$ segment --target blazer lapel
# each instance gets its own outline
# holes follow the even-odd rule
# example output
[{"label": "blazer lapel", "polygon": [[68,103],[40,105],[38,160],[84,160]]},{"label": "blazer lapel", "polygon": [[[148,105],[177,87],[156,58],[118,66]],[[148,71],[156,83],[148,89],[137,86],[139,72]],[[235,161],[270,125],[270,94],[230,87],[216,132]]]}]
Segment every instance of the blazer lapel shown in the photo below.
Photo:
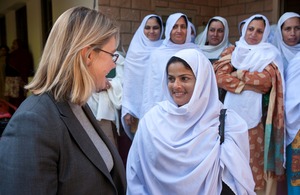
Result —
[{"label": "blazer lapel", "polygon": [[87,104],[83,107],[83,109],[95,129],[110,151],[114,161],[114,167],[112,171],[112,177],[114,181],[114,185],[115,184],[118,186],[124,186],[126,190],[126,175],[125,170],[122,159],[121,158],[117,149],[105,134],[102,130],[97,121],[91,110]]},{"label": "blazer lapel", "polygon": [[88,105],[84,105],[86,106],[83,106],[83,109],[93,126],[98,134],[104,142],[108,148],[110,152],[111,152],[114,159],[115,160],[116,160],[115,157],[120,155],[118,153],[118,152],[116,148],[111,142],[102,130],[97,121]]},{"label": "blazer lapel", "polygon": [[96,148],[85,131],[80,123],[72,111],[70,107],[67,102],[56,102],[54,101],[58,108],[61,114],[61,119],[63,120],[72,136],[73,136],[80,148],[90,161],[108,178],[112,184],[113,185],[114,185],[110,174],[108,170],[104,161]]}]

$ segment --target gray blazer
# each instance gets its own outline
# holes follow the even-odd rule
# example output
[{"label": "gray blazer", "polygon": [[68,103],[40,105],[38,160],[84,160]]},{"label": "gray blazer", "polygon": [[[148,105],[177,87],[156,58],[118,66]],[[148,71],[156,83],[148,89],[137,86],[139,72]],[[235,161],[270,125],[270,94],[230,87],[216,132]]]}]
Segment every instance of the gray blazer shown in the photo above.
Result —
[{"label": "gray blazer", "polygon": [[27,98],[18,109],[11,119],[4,132],[0,140],[0,194],[6,195],[21,194],[25,195],[28,194],[32,195],[36,194],[43,195],[61,194],[65,195],[69,194],[74,195],[78,194],[82,195],[105,194],[103,195],[118,194],[125,194],[126,190],[126,182],[124,166],[116,148],[112,144],[101,130],[93,114],[87,105],[83,106],[84,111],[101,138],[107,146],[111,153],[114,160],[114,166],[111,172],[109,172],[100,154],[75,116],[67,102],[56,102],[50,94],[44,94],[39,96],[33,95]]}]

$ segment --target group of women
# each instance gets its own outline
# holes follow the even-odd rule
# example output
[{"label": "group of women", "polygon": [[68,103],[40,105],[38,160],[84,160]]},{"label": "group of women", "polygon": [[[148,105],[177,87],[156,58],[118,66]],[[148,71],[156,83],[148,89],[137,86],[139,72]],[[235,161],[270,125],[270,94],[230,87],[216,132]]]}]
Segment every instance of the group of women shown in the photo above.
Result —
[{"label": "group of women", "polygon": [[[194,157],[195,148],[200,148],[206,144],[209,136],[201,138],[202,134],[200,124],[209,123],[211,129],[215,124],[204,119],[211,114],[211,105],[203,103],[212,99],[211,92],[215,86],[227,92],[224,98],[224,107],[229,110],[228,119],[231,112],[237,113],[246,124],[249,147],[249,160],[251,177],[239,182],[249,182],[243,187],[244,193],[238,192],[238,185],[228,182],[230,189],[238,194],[252,194],[251,188],[258,194],[276,194],[277,188],[277,181],[283,179],[286,172],[288,177],[287,181],[289,194],[297,194],[299,189],[299,171],[295,167],[299,145],[297,145],[300,118],[297,112],[298,106],[300,100],[294,92],[297,85],[295,77],[299,77],[296,70],[290,71],[292,67],[296,68],[299,64],[295,56],[300,50],[300,17],[298,13],[286,12],[279,20],[274,35],[270,41],[270,34],[271,28],[268,20],[264,15],[256,14],[243,21],[240,39],[233,45],[228,41],[229,31],[226,19],[219,16],[211,18],[204,30],[196,37],[195,42],[191,41],[190,25],[185,15],[180,13],[170,15],[166,24],[165,39],[155,48],[147,47],[148,56],[146,60],[138,64],[144,68],[135,71],[143,76],[133,78],[140,80],[131,86],[124,85],[124,92],[129,88],[139,95],[124,97],[124,102],[128,97],[140,111],[138,115],[130,111],[130,105],[123,104],[123,116],[129,115],[133,118],[122,120],[125,127],[132,124],[133,119],[137,119],[139,125],[135,124],[135,130],[127,133],[133,140],[127,163],[127,177],[130,195],[136,190],[146,193],[171,192],[182,190],[181,184],[196,178],[194,174],[209,155]],[[208,58],[213,66],[216,83],[212,82],[204,85],[198,83],[200,73],[192,66],[198,66],[204,68],[208,63],[201,58]],[[180,58],[183,62],[187,62],[188,68],[177,69],[178,83],[170,71],[172,64],[180,63],[171,60],[175,57]],[[190,77],[185,75],[193,75],[196,79],[192,94],[187,88]],[[204,191],[205,186],[195,186],[191,184],[190,190],[195,192]],[[182,104],[177,103],[176,99],[182,99],[190,94],[188,100]],[[207,87],[211,90],[206,95],[202,95],[201,91]],[[223,163],[223,169],[218,176],[226,180]],[[132,68],[130,63],[125,62],[125,68]],[[242,160],[236,167],[245,167]],[[220,148],[220,153],[225,153],[223,144]],[[178,163],[182,166],[175,171],[175,167]],[[212,112],[220,112],[220,106]],[[252,177],[256,187],[251,186]],[[221,90],[212,96],[218,97]],[[233,162],[224,166],[235,166]],[[194,100],[196,93],[199,101]],[[238,145],[240,150],[246,147]],[[220,155],[220,161],[226,155]],[[247,159],[247,152],[242,158]],[[134,52],[129,48],[128,53]],[[184,32],[186,38],[182,40]],[[188,74],[182,72],[190,70]],[[183,151],[190,155],[185,156]],[[208,77],[202,75],[201,79]],[[133,38],[132,44],[136,44]],[[187,26],[183,28],[182,23]]]}]

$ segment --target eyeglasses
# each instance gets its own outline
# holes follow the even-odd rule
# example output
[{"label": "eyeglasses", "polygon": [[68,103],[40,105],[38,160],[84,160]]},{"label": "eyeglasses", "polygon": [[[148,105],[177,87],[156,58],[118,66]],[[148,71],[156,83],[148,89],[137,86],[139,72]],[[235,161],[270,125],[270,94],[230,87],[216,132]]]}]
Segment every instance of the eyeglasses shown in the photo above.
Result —
[{"label": "eyeglasses", "polygon": [[96,48],[99,50],[110,55],[111,55],[113,61],[115,64],[118,59],[119,55],[120,54],[114,54],[107,51],[103,50],[99,48]]}]

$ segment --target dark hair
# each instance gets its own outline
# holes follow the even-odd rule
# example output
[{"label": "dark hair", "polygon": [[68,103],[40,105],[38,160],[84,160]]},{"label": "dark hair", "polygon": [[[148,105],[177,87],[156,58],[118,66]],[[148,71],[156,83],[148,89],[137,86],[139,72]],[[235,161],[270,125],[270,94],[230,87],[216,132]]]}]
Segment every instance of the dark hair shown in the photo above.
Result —
[{"label": "dark hair", "polygon": [[186,17],[183,15],[179,18],[183,17],[185,21],[187,28],[188,26],[188,22],[187,17]]},{"label": "dark hair", "polygon": [[178,57],[174,56],[172,56],[167,63],[166,70],[168,75],[168,68],[170,64],[177,62],[181,62],[185,67],[187,69],[191,70],[193,73],[193,71],[189,64],[184,60]]},{"label": "dark hair", "polygon": [[210,20],[208,24],[208,27],[210,27],[211,23],[214,22],[221,22],[221,23],[224,27],[224,24],[222,23],[223,22],[217,19],[214,18]]},{"label": "dark hair", "polygon": [[254,17],[249,23],[249,24],[254,20],[262,20],[264,22],[264,26],[266,26],[266,22],[264,18],[260,16],[258,17]]},{"label": "dark hair", "polygon": [[161,30],[162,28],[162,22],[159,17],[155,16],[151,16],[151,18],[150,16],[148,20],[151,19],[156,19],[156,20],[160,27]]}]

